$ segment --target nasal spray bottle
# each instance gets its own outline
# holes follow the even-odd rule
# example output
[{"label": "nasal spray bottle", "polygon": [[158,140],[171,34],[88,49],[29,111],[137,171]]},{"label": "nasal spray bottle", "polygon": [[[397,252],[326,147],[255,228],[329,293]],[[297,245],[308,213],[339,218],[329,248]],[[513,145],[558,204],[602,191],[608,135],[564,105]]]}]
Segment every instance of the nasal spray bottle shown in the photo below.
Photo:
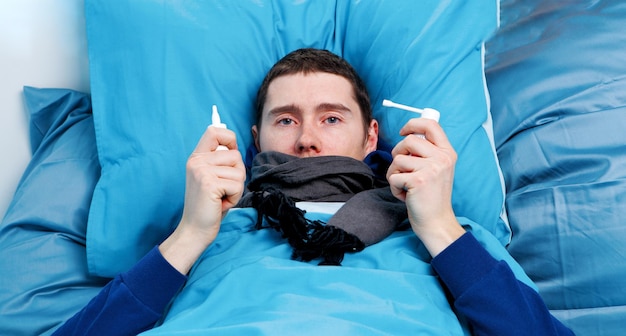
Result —
[{"label": "nasal spray bottle", "polygon": [[[214,127],[226,129],[227,128],[226,124],[222,123],[219,115],[218,110],[216,105],[212,105],[212,123],[209,127]],[[221,145],[219,145],[216,150],[218,151],[223,150],[228,150],[228,147]]]},{"label": "nasal spray bottle", "polygon": [[[382,103],[383,106],[396,108],[420,114],[422,118],[426,118],[439,122],[440,117],[440,113],[437,109],[427,108],[421,109],[405,105],[399,104],[389,100],[384,99]],[[415,134],[418,136],[425,139],[425,136],[422,134]]]}]

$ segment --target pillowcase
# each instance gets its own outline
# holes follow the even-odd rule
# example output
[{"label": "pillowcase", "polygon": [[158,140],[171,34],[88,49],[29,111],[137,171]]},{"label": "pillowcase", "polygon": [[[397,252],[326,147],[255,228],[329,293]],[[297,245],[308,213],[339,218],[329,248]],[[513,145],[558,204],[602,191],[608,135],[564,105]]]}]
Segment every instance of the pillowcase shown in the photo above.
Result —
[{"label": "pillowcase", "polygon": [[556,6],[553,2],[537,0],[503,2],[502,11],[502,28],[487,45],[487,77],[492,98],[495,139],[507,186],[507,209],[514,236],[508,250],[536,283],[542,296],[554,315],[560,319],[578,335],[610,335],[623,333],[626,316],[626,294],[624,290],[626,242],[626,150],[626,64],[623,60],[626,52],[626,37],[623,26],[626,9],[622,0],[609,0],[593,2],[573,2]]},{"label": "pillowcase", "polygon": [[211,119],[211,105],[217,105],[223,122],[238,135],[238,146],[243,155],[252,141],[250,128],[254,121],[253,103],[257,89],[269,68],[288,52],[303,47],[324,48],[346,58],[362,76],[372,94],[375,117],[381,122],[381,138],[395,144],[399,139],[398,130],[413,114],[383,108],[380,104],[384,97],[418,107],[434,107],[442,112],[441,121],[459,155],[453,198],[456,213],[482,224],[503,242],[508,242],[509,229],[500,216],[503,198],[495,155],[483,123],[487,120],[488,110],[482,67],[482,42],[495,29],[497,22],[497,1],[479,0],[454,3],[400,1],[392,3],[365,1],[198,1],[172,2],[87,0],[86,12],[92,96],[99,157],[102,165],[102,176],[95,190],[89,219],[87,250],[90,271],[95,274],[111,276],[130,267],[174,228],[181,214],[184,195],[185,163]]},{"label": "pillowcase", "polygon": [[70,318],[94,296],[107,280],[90,276],[87,269],[85,249],[87,219],[92,193],[100,174],[89,94],[65,89],[44,89],[24,87],[25,104],[30,117],[30,139],[33,156],[18,185],[12,202],[0,226],[0,289],[0,335],[39,335]]}]

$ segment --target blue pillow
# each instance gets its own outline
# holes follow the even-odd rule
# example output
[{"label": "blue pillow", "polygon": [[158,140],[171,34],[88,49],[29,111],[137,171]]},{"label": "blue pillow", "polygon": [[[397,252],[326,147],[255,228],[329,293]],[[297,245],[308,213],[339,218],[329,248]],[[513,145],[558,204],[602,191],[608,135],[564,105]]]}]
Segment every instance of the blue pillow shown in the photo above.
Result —
[{"label": "blue pillow", "polygon": [[540,0],[519,0],[502,3],[502,28],[487,45],[487,77],[491,94],[495,139],[507,187],[507,210],[514,235],[508,250],[537,285],[540,293],[553,314],[580,335],[615,335],[623,333],[626,316],[626,294],[624,290],[626,243],[626,145],[626,62],[626,37],[624,33],[625,3],[621,0],[609,0],[590,2],[572,2],[567,5],[555,6],[553,2]]},{"label": "blue pillow", "polygon": [[0,335],[40,335],[71,317],[97,293],[107,280],[88,275],[85,252],[87,217],[93,190],[100,175],[89,94],[64,89],[43,89],[24,87],[25,104],[30,117],[30,137],[33,156],[20,181],[11,204],[0,226],[0,289]]},{"label": "blue pillow", "polygon": [[111,276],[130,267],[175,227],[181,214],[184,192],[185,162],[211,119],[211,105],[217,104],[223,120],[238,136],[238,145],[243,154],[252,141],[250,128],[253,123],[253,103],[258,86],[271,66],[288,52],[301,47],[323,48],[345,57],[364,78],[373,98],[375,117],[381,122],[381,137],[394,144],[399,140],[398,130],[413,115],[380,107],[382,99],[387,98],[419,107],[434,107],[442,112],[442,123],[459,155],[453,198],[456,213],[482,224],[503,242],[508,242],[508,227],[501,218],[503,195],[494,152],[483,124],[488,118],[482,58],[482,41],[495,30],[497,23],[497,0],[481,0],[448,3],[407,1],[388,2],[370,1],[200,1],[172,2],[87,0],[86,12],[92,95],[99,157],[102,165],[102,176],[95,190],[89,219],[87,249],[90,270],[95,274]]}]

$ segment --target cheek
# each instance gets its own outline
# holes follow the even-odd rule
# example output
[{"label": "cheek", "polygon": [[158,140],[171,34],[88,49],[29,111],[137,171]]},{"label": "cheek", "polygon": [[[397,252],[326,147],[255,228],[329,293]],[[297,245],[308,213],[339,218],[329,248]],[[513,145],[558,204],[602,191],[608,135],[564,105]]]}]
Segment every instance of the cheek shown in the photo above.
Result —
[{"label": "cheek", "polygon": [[265,130],[259,134],[259,143],[261,151],[276,151],[285,152],[292,144],[290,136],[287,132],[278,132],[270,130]]},{"label": "cheek", "polygon": [[362,159],[362,155],[364,146],[362,140],[356,136],[348,138],[347,139],[344,133],[342,136],[329,136],[323,139],[324,144],[323,146],[328,152],[328,154],[348,156],[353,158]]}]

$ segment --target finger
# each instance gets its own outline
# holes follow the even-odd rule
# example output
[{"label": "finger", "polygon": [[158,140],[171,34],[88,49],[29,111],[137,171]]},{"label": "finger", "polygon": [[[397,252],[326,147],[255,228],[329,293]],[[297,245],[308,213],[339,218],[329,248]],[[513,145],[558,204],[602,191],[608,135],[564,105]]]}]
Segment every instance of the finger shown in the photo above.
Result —
[{"label": "finger", "polygon": [[426,166],[427,160],[423,158],[411,155],[397,155],[388,169],[388,172],[393,173],[400,173],[413,172],[421,170]]},{"label": "finger", "polygon": [[[233,131],[229,130],[225,130],[223,129],[219,131],[217,140],[218,142],[218,146],[223,146],[227,148],[229,150],[237,150],[238,148],[237,143],[237,139],[236,135]],[[217,146],[216,149],[218,148]]]},{"label": "finger", "polygon": [[230,130],[216,127],[209,127],[205,131],[199,141],[194,150],[195,153],[200,153],[213,152],[221,145],[225,146],[229,149],[237,149],[237,145],[236,136],[234,132]]},{"label": "finger", "polygon": [[407,189],[406,184],[407,182],[405,173],[395,172],[388,174],[387,178],[392,194],[397,198],[402,201],[406,201],[408,187]]},{"label": "finger", "polygon": [[196,167],[197,169],[201,169],[205,166],[215,167],[220,166],[238,167],[241,169],[245,170],[245,168],[241,153],[236,150],[220,151],[199,152],[195,151],[191,153],[188,159],[188,165],[191,167]]},{"label": "finger", "polygon": [[194,153],[210,152],[213,145],[216,141],[215,128],[207,127],[201,137],[196,146],[194,150]]},{"label": "finger", "polygon": [[390,184],[392,184],[392,179],[395,183],[394,187],[407,191],[409,187],[410,178],[413,178],[411,174],[415,174],[425,170],[428,166],[428,160],[418,157],[407,155],[400,155],[395,157],[388,170],[387,177]]},{"label": "finger", "polygon": [[245,181],[246,173],[245,168],[242,164],[234,163],[233,165],[229,165],[215,166],[213,172],[218,179],[238,181],[242,183]]},{"label": "finger", "polygon": [[396,145],[392,150],[392,156],[394,157],[398,155],[408,155],[419,156],[423,157],[428,155],[429,151],[428,148],[431,147],[431,149],[434,145],[425,139],[414,134],[407,134],[405,138]]},{"label": "finger", "polygon": [[396,155],[388,169],[386,177],[393,195],[404,202],[406,199],[408,188],[407,184],[408,182],[409,174],[421,169],[422,165],[419,161],[423,161],[423,159],[408,155]]},{"label": "finger", "polygon": [[450,148],[452,147],[448,139],[448,138],[440,124],[433,120],[424,118],[415,118],[410,120],[404,125],[400,131],[400,134],[404,136],[411,134],[420,134],[424,135],[427,140],[435,145],[439,147],[446,148]]},{"label": "finger", "polygon": [[222,185],[223,189],[222,204],[222,211],[228,210],[237,204],[241,198],[243,194],[243,189],[244,189],[242,181],[232,180],[224,180]]},{"label": "finger", "polygon": [[219,185],[220,198],[222,199],[222,212],[228,210],[238,203],[243,193],[245,178],[246,175],[245,168],[241,167],[221,167],[215,171],[217,179],[216,183]]},{"label": "finger", "polygon": [[453,151],[453,149],[447,149],[439,147],[430,141],[414,134],[409,134],[399,143],[394,147],[391,153],[394,159],[398,156],[403,155],[425,159],[438,157],[442,152]]}]

